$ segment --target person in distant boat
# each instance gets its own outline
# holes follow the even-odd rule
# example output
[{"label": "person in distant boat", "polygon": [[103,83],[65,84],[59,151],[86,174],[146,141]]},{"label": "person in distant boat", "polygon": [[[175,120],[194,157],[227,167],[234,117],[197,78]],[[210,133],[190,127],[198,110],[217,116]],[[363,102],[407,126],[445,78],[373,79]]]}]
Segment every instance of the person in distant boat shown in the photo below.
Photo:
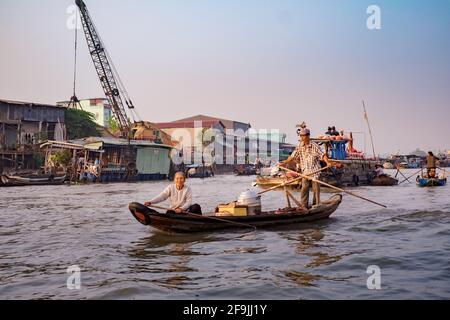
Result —
[{"label": "person in distant boat", "polygon": [[336,130],[335,126],[332,126],[331,130],[332,134],[330,135],[335,136],[339,136],[339,132]]},{"label": "person in distant boat", "polygon": [[254,165],[257,170],[263,167],[263,165],[260,157],[258,155],[255,160]]},{"label": "person in distant boat", "polygon": [[430,173],[435,170],[437,166],[436,161],[440,159],[434,155],[432,151],[429,151],[426,159],[427,167],[427,175],[430,176]]},{"label": "person in distant boat", "polygon": [[375,167],[375,171],[376,177],[379,177],[385,174],[383,168],[384,167],[380,164],[376,164]]},{"label": "person in distant boat", "polygon": [[[292,154],[286,160],[279,163],[280,166],[285,166],[293,162],[300,164],[302,174],[307,175],[317,180],[319,179],[320,172],[317,171],[321,169],[320,161],[324,161],[328,165],[332,165],[332,163],[327,156],[316,143],[310,140],[310,130],[306,128],[303,128],[298,131],[300,142]],[[312,186],[313,196],[313,206],[320,204],[320,184],[315,181],[312,181],[308,179],[302,179],[301,200],[302,205],[307,208],[309,207],[309,192]],[[309,174],[316,172],[312,175]]]},{"label": "person in distant boat", "polygon": [[149,206],[160,203],[168,199],[170,200],[170,209],[167,213],[193,213],[201,215],[202,211],[200,205],[196,204],[192,204],[192,192],[190,187],[185,184],[185,174],[182,172],[177,172],[174,177],[174,183],[165,188],[163,192],[156,197],[149,201],[144,203],[144,205]]},{"label": "person in distant boat", "polygon": [[428,178],[434,179],[435,177],[436,179],[436,170],[434,169],[429,169],[427,176],[428,174]]}]

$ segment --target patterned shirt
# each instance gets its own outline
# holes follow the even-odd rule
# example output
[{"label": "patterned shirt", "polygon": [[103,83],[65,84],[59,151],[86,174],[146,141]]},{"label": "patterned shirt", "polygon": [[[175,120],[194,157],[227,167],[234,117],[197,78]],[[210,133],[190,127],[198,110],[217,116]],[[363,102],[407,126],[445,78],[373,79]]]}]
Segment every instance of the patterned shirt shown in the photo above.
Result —
[{"label": "patterned shirt", "polygon": [[[292,154],[291,157],[299,163],[301,170],[303,174],[308,175],[311,173],[321,169],[320,161],[323,158],[324,154],[320,148],[315,142],[311,142],[307,145],[306,146],[302,141],[296,148]],[[319,179],[320,172],[310,176],[315,179]]]}]

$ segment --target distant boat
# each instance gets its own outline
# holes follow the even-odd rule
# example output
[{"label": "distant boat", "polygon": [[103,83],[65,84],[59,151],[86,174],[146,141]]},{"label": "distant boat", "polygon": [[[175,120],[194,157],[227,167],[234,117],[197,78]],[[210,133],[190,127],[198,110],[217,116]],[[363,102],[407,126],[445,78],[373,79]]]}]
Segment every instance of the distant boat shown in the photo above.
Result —
[{"label": "distant boat", "polygon": [[29,174],[25,175],[15,174],[3,174],[0,179],[2,183],[0,185],[5,187],[20,186],[46,185],[59,185],[64,183],[66,178],[66,173],[58,175],[46,174]]},{"label": "distant boat", "polygon": [[388,175],[384,174],[383,175],[373,178],[371,185],[374,186],[391,186],[396,185],[398,184],[398,180]]},{"label": "distant boat", "polygon": [[383,164],[383,168],[386,169],[395,169],[395,167],[393,163],[387,161]]},{"label": "distant boat", "polygon": [[441,179],[437,178],[420,178],[420,176],[417,180],[417,184],[421,187],[428,187],[439,186],[443,186],[447,183],[447,179],[445,178]]}]

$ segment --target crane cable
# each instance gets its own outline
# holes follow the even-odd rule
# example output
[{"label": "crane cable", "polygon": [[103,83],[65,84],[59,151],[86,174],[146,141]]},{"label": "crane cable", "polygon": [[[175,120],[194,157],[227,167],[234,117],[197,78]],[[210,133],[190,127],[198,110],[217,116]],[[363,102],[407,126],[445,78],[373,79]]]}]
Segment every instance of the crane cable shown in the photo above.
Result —
[{"label": "crane cable", "polygon": [[[103,50],[107,57],[108,61],[111,66],[114,77],[114,78],[118,79],[117,80],[116,86],[117,84],[119,90],[123,95],[125,99],[125,103],[126,103],[131,114],[134,123],[135,121],[136,123],[136,117],[139,121],[140,119],[140,115],[136,112],[126,89],[117,70],[113,61],[110,56],[108,51],[105,46],[103,40],[100,35],[101,34],[97,34],[98,39],[102,46]],[[98,30],[94,22],[95,21],[91,21],[92,25],[93,25],[94,29]],[[133,106],[133,108],[130,108],[130,106]]]},{"label": "crane cable", "polygon": [[83,109],[76,95],[76,90],[77,70],[77,59],[78,39],[78,25],[79,27],[78,20],[78,10],[76,10],[75,13],[75,34],[74,39],[74,60],[73,81],[73,95],[71,99],[71,102],[73,102],[73,107],[76,108],[77,103],[81,110],[83,110]]},{"label": "crane cable", "polygon": [[74,69],[73,88],[73,95],[75,98],[76,94],[76,85],[77,67],[77,55],[78,37],[78,10],[76,10],[75,29],[75,35],[74,54]]}]

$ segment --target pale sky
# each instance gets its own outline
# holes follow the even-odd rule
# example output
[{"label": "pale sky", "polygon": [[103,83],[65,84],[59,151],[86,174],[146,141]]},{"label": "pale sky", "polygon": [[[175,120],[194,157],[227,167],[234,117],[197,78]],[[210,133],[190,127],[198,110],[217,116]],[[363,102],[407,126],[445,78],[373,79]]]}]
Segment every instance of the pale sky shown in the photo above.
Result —
[{"label": "pale sky", "polygon": [[[366,101],[377,153],[409,152],[418,147],[425,150],[450,149],[450,1],[374,0],[317,1],[285,0],[84,0],[141,118],[153,122],[169,121],[197,114],[203,114],[252,123],[254,128],[275,128],[287,133],[290,142],[296,142],[295,125],[306,120],[315,135],[325,132],[328,125],[335,125],[338,129],[369,132],[364,122],[361,99]],[[0,0],[0,98],[53,104],[57,101],[70,99],[72,92],[74,31],[67,28],[68,8],[75,1],[57,0]],[[79,37],[77,94],[79,98],[102,97],[103,93],[88,52],[84,35],[81,31]],[[366,8],[374,3],[381,8],[381,30],[368,30]],[[357,146],[362,147],[363,136],[356,134]],[[367,138],[367,152],[371,148]]]}]

